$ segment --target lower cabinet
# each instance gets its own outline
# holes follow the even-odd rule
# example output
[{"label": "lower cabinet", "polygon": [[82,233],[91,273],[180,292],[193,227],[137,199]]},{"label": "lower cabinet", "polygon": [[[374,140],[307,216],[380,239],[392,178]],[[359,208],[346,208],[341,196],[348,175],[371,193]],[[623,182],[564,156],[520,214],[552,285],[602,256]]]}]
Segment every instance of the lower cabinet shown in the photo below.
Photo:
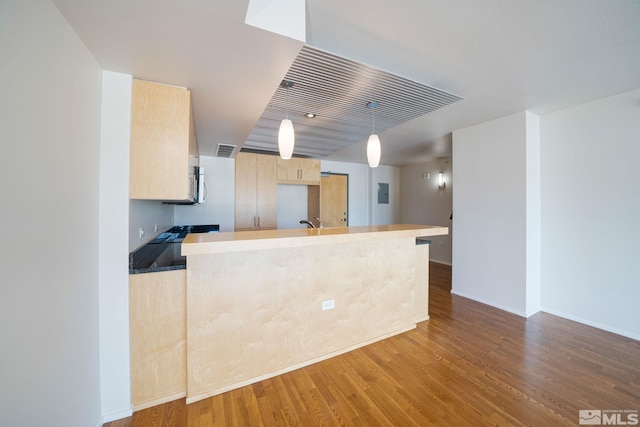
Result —
[{"label": "lower cabinet", "polygon": [[141,410],[162,403],[185,397],[187,388],[186,337],[186,269],[129,275],[131,384],[131,397],[134,411]]}]

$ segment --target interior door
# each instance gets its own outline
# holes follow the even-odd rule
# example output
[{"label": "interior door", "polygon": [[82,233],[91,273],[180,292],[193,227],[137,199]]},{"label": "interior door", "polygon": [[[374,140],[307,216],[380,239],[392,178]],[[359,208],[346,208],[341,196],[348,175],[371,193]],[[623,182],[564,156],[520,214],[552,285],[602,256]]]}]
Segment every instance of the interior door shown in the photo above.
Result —
[{"label": "interior door", "polygon": [[344,227],[348,226],[348,175],[342,174],[322,174],[320,186],[320,216],[323,226],[328,227]]}]

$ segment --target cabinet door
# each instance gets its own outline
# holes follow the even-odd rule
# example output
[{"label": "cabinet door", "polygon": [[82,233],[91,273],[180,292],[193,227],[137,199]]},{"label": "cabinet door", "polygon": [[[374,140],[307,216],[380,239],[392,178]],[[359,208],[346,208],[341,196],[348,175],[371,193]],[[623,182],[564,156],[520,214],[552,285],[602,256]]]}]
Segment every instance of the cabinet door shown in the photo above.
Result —
[{"label": "cabinet door", "polygon": [[131,136],[130,147],[130,198],[154,200],[189,200],[192,188],[189,181],[192,171],[188,169],[193,162],[193,150],[197,151],[192,123],[190,92],[186,89],[138,80],[133,80],[132,92]]},{"label": "cabinet door", "polygon": [[270,155],[257,155],[257,192],[256,196],[257,202],[258,229],[277,229],[277,193],[278,157]]},{"label": "cabinet door", "polygon": [[186,340],[186,269],[162,272],[129,275],[131,379],[131,398],[135,410],[177,399],[186,395],[187,385]]},{"label": "cabinet door", "polygon": [[284,160],[277,156],[277,165],[278,169],[277,174],[277,181],[281,183],[298,183],[299,177],[299,158],[293,158],[286,160]]},{"label": "cabinet door", "polygon": [[293,158],[288,160],[284,160],[278,157],[278,182],[286,184],[295,184],[318,185],[320,184],[320,160],[302,158]]},{"label": "cabinet door", "polygon": [[313,185],[320,185],[320,160],[301,158],[299,160],[300,180],[302,184]]},{"label": "cabinet door", "polygon": [[257,225],[256,213],[257,199],[257,183],[256,176],[258,164],[257,160],[258,156],[255,154],[242,152],[237,154],[235,161],[235,231],[254,229]]}]

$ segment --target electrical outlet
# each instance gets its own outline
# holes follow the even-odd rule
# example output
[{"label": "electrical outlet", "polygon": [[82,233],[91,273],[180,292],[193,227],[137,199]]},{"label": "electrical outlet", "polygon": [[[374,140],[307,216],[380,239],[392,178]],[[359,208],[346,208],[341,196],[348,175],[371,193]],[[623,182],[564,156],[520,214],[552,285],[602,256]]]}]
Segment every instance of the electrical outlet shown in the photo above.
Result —
[{"label": "electrical outlet", "polygon": [[333,309],[335,308],[335,300],[331,299],[332,300],[326,300],[322,302],[322,309],[323,311]]},{"label": "electrical outlet", "polygon": [[154,224],[154,233],[157,233],[158,231],[158,225],[156,224]]},{"label": "electrical outlet", "polygon": [[144,230],[143,227],[139,227],[139,238],[142,238],[144,234]]}]

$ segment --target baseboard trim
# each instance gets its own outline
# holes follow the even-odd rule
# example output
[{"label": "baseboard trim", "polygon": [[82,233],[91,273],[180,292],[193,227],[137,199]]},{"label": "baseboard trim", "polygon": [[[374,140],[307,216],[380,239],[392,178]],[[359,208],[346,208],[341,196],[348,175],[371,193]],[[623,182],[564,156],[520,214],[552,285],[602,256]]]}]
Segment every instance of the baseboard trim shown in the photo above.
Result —
[{"label": "baseboard trim", "polygon": [[452,289],[451,293],[455,295],[475,301],[522,317],[527,318],[539,312],[543,312],[592,327],[608,332],[638,341],[640,341],[640,335],[628,331],[615,328],[596,322],[544,307],[537,308],[537,310],[530,313],[526,313],[485,300],[466,293],[457,291]]},{"label": "baseboard trim", "polygon": [[542,311],[541,307],[539,306],[537,307],[531,311],[527,311],[525,317],[530,317]]},{"label": "baseboard trim", "polygon": [[528,317],[526,313],[522,311],[516,310],[510,307],[504,306],[469,294],[452,289],[450,292],[455,295],[465,298],[470,299],[483,304],[511,313],[524,318]]},{"label": "baseboard trim", "polygon": [[133,404],[133,412],[135,412],[155,406],[176,400],[186,397],[186,391],[181,392],[166,396],[150,401],[138,404]]},{"label": "baseboard trim", "polygon": [[611,327],[597,322],[589,321],[589,320],[551,309],[542,307],[541,311],[546,313],[566,319],[602,330],[608,332],[628,338],[638,341],[640,341],[640,335],[627,331]]},{"label": "baseboard trim", "polygon": [[451,267],[453,265],[449,262],[446,262],[437,260],[430,258],[429,261],[432,262],[444,265]]},{"label": "baseboard trim", "polygon": [[131,406],[129,409],[116,412],[108,414],[103,414],[101,421],[101,423],[97,425],[100,427],[104,424],[110,422],[125,418],[132,416],[133,412],[133,408]]}]

